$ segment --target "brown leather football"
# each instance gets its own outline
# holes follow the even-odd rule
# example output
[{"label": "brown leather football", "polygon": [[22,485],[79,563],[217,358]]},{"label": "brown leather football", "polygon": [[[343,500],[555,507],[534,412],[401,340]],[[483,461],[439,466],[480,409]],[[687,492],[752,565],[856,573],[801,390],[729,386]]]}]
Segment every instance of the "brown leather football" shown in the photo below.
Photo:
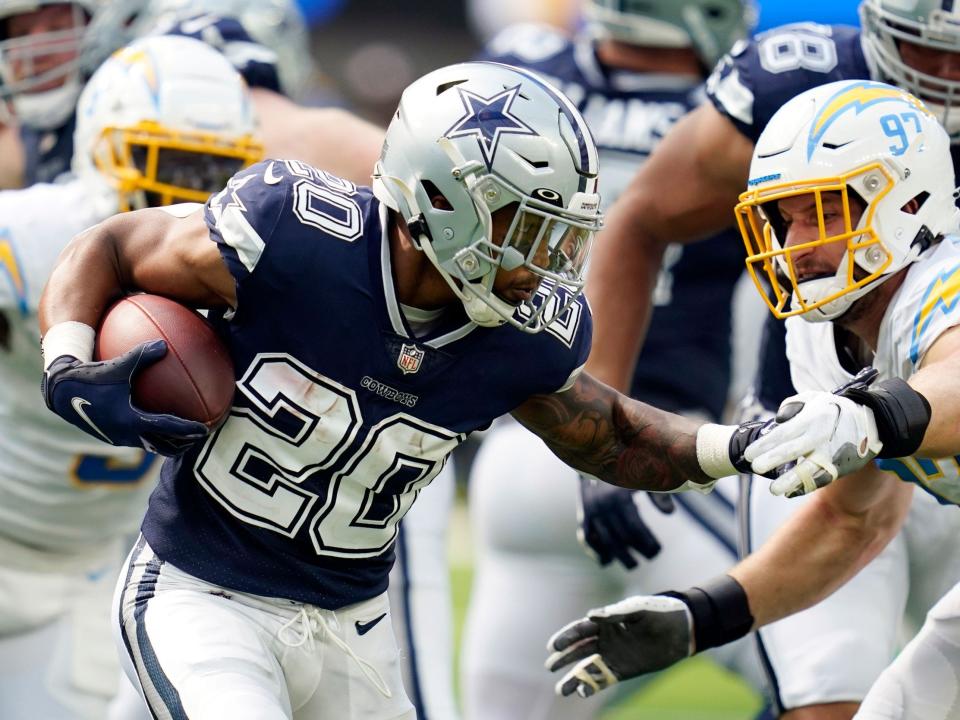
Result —
[{"label": "brown leather football", "polygon": [[135,406],[147,412],[165,413],[215,426],[225,418],[232,404],[235,386],[233,365],[226,347],[205,319],[195,311],[165,297],[149,294],[137,294],[122,298],[109,307],[102,318],[96,337],[95,359],[100,360],[117,357],[143,342],[159,339],[166,340],[168,352],[161,360],[139,371],[134,378],[132,398]]}]

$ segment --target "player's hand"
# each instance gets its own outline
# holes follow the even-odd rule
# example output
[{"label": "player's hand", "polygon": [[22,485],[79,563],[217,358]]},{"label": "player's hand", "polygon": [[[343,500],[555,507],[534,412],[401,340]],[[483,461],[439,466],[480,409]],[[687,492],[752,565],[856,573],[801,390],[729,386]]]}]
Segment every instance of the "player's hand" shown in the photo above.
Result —
[{"label": "player's hand", "polygon": [[583,697],[587,697],[620,681],[664,669],[692,654],[692,618],[686,603],[680,599],[664,596],[635,596],[605,607],[589,611],[586,617],[569,624],[551,637],[547,646],[550,655],[545,664],[551,672],[575,663],[556,684],[556,694],[567,696],[575,692]]},{"label": "player's hand", "polygon": [[[604,567],[616,559],[629,570],[639,565],[634,552],[648,559],[655,557],[661,550],[661,545],[645,523],[634,500],[636,491],[611,485],[588,476],[580,475],[580,487],[578,511],[578,538],[587,553]],[[673,498],[665,494],[649,494],[659,511],[669,514],[674,511]]]},{"label": "player's hand", "polygon": [[830,483],[838,477],[857,471],[873,459],[882,448],[873,411],[842,395],[852,388],[861,389],[869,385],[877,375],[871,367],[869,372],[862,372],[852,381],[830,393],[819,391],[801,393],[786,399],[781,405],[776,416],[776,425],[747,448],[744,455],[755,471],[761,474],[796,461],[795,465],[787,468],[770,484],[772,494],[792,497],[807,494]]},{"label": "player's hand", "polygon": [[69,355],[60,356],[53,361],[44,374],[41,388],[47,407],[72,424],[96,438],[118,446],[140,447],[164,455],[177,455],[185,451],[194,443],[206,437],[209,431],[205,424],[184,419],[171,415],[147,413],[135,408],[131,401],[131,381],[137,371],[161,359],[167,353],[166,342],[159,340],[142,344],[111,361],[83,362]]}]

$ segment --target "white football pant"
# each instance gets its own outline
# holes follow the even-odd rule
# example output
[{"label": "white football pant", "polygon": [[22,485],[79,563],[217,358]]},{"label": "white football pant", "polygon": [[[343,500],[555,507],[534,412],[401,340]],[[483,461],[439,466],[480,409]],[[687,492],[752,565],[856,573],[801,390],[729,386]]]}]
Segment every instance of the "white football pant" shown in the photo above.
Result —
[{"label": "white football pant", "polygon": [[[960,535],[960,514],[955,507],[941,506],[925,492],[916,490],[904,530],[891,541],[881,554],[842,588],[812,608],[759,630],[760,651],[779,705],[784,709],[836,702],[860,702],[882,671],[893,659],[906,631],[909,636],[919,627],[927,610],[960,578],[960,555],[953,550]],[[808,498],[787,499],[770,495],[766,478],[754,477],[744,490],[748,519],[748,547],[755,549],[774,533]]]},{"label": "white football pant", "polygon": [[458,718],[453,685],[453,637],[447,537],[455,490],[454,458],[449,458],[445,467],[419,495],[416,501],[401,522],[396,545],[396,562],[390,576],[388,592],[394,627],[400,649],[404,683],[408,695],[416,710],[418,720],[454,720]]},{"label": "white football pant", "polygon": [[203,581],[159,560],[141,537],[129,558],[127,569],[116,587],[114,616],[117,641],[129,675],[138,684],[154,716],[160,720],[187,718],[194,720],[414,720],[415,713],[403,689],[398,652],[391,624],[387,594],[333,611],[298,602],[239,593]]},{"label": "white football pant", "polygon": [[865,698],[854,720],[957,720],[960,716],[960,586],[954,586],[930,611],[921,630],[897,657],[890,666],[883,671]]}]

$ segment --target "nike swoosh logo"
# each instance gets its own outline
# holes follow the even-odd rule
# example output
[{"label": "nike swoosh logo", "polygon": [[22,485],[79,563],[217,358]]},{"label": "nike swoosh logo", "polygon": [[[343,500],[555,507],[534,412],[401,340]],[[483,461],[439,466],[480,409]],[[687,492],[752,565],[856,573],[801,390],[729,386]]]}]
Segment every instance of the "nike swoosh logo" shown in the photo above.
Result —
[{"label": "nike swoosh logo", "polygon": [[115,444],[100,429],[85,412],[84,407],[92,404],[90,402],[80,397],[73,397],[71,400],[71,406],[80,418],[101,437],[110,444]]},{"label": "nike swoosh logo", "polygon": [[355,627],[358,634],[362,636],[371,630],[387,615],[384,613],[374,619],[365,623],[358,621],[355,622]]},{"label": "nike swoosh logo", "polygon": [[275,185],[281,182],[282,177],[275,175],[273,171],[274,167],[274,162],[271,162],[268,166],[264,174],[264,182],[269,185]]}]

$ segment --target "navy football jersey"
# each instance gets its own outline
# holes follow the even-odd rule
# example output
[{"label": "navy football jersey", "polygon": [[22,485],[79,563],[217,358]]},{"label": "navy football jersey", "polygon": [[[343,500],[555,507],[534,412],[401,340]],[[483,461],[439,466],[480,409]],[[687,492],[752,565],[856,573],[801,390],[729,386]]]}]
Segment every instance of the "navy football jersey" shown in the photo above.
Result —
[{"label": "navy football jersey", "polygon": [[398,523],[420,491],[439,472],[449,452],[471,433],[517,407],[531,395],[567,388],[590,352],[590,312],[582,297],[546,330],[533,336],[507,325],[487,329],[471,323],[457,302],[426,335],[414,337],[403,314],[394,289],[387,210],[365,189],[295,161],[265,161],[237,174],[204,208],[209,230],[236,281],[238,302],[235,311],[215,320],[233,359],[237,383],[235,403],[226,422],[201,446],[166,464],[142,526],[146,539],[160,558],[208,582],[245,592],[292,599],[332,609],[375,596],[386,589]]},{"label": "navy football jersey", "polygon": [[[791,98],[813,87],[844,79],[874,79],[863,53],[859,29],[847,26],[798,23],[767,30],[749,41],[739,42],[719,63],[707,83],[708,96],[718,111],[730,119],[745,136],[755,142],[778,109]],[[785,325],[770,314],[766,319],[761,346],[761,356],[754,388],[758,399],[767,409],[776,409],[784,398],[794,393],[785,352]],[[955,167],[958,167],[958,149],[956,145],[951,148]]]},{"label": "navy football jersey", "polygon": [[[203,14],[183,17],[157,28],[157,33],[189,37],[206,42],[224,55],[244,78],[250,87],[261,87],[281,92],[275,52],[253,41],[238,20]],[[55,181],[57,177],[70,169],[74,146],[75,115],[71,114],[64,126],[51,130],[40,131],[26,127],[21,128],[21,138],[25,153],[24,186]]]},{"label": "navy football jersey", "polygon": [[[584,32],[571,39],[547,26],[526,24],[509,28],[493,39],[479,59],[521,66],[541,74],[566,93],[577,106],[590,127],[599,150],[601,166],[600,190],[605,208],[610,206],[625,188],[641,164],[673,125],[704,98],[700,80],[676,75],[636,73],[607,67],[598,60],[593,37]],[[684,247],[677,245],[669,247],[654,298],[656,306],[632,383],[632,395],[671,411],[698,410],[718,418],[725,404],[730,378],[731,329],[730,306],[734,283],[744,269],[744,249],[737,233],[728,231],[706,241]]]}]

